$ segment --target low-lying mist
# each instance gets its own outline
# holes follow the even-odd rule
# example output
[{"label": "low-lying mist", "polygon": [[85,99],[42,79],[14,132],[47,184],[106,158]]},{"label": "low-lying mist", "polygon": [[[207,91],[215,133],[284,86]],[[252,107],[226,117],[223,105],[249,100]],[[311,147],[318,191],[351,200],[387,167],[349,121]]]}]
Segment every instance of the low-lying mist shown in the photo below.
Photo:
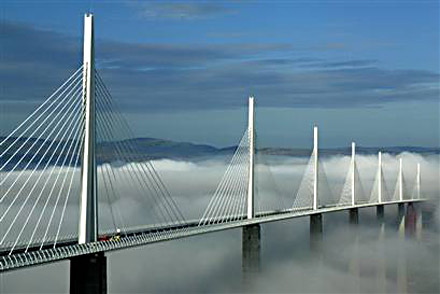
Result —
[{"label": "low-lying mist", "polygon": [[[355,234],[347,223],[347,211],[324,215],[324,238],[321,252],[310,251],[309,240],[309,218],[301,218],[262,225],[262,243],[261,272],[249,284],[243,285],[241,262],[241,229],[237,229],[150,245],[121,251],[108,253],[108,284],[110,293],[173,293],[240,292],[244,291],[266,293],[405,293],[439,293],[439,215],[437,211],[429,227],[424,229],[419,239],[405,239],[398,233],[397,208],[388,205],[385,209],[386,221],[384,235],[375,218],[375,210],[371,208],[360,209],[360,224]],[[164,159],[153,162],[174,200],[187,219],[200,218],[227,166],[227,158],[218,158],[209,160],[179,161]],[[291,207],[309,158],[278,157],[257,157],[256,178],[257,209]],[[100,231],[113,230],[112,222],[116,221],[116,226],[154,223],[155,206],[127,181],[121,180],[117,198],[106,197],[104,189],[100,190]],[[0,293],[54,293],[67,292],[69,283],[69,261],[3,273],[0,277]],[[398,158],[403,157],[407,195],[412,196],[416,175],[416,164],[421,163],[422,179],[421,195],[435,200],[432,205],[438,202],[440,189],[439,184],[439,155],[421,155],[413,153],[403,153],[398,156],[383,154],[383,168],[385,180],[389,193],[393,193],[397,179]],[[345,156],[322,157],[321,161],[332,195],[339,198],[348,170],[351,157]],[[377,170],[377,156],[358,155],[357,166],[364,191],[369,197]],[[136,170],[134,164],[124,166],[112,166],[116,174]],[[72,216],[76,215],[78,197],[72,197],[67,207]],[[65,221],[65,232],[76,232],[76,218]],[[114,216],[112,221],[109,202],[112,208]]]}]

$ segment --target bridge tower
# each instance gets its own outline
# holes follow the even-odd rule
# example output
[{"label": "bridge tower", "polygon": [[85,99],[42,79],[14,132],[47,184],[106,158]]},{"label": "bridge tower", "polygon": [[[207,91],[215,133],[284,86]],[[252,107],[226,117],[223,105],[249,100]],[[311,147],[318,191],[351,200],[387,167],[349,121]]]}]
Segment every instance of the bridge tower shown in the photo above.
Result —
[{"label": "bridge tower", "polygon": [[420,163],[417,163],[417,167],[416,180],[416,195],[417,199],[420,199],[421,193],[421,176]]},{"label": "bridge tower", "polygon": [[98,230],[97,217],[97,176],[95,154],[95,142],[96,132],[95,109],[94,52],[94,27],[92,14],[86,14],[84,20],[83,76],[83,109],[85,121],[84,140],[84,146],[82,152],[81,181],[80,212],[78,244],[80,244],[97,241]]},{"label": "bridge tower", "polygon": [[[403,203],[398,203],[398,222],[399,232],[404,235],[405,225],[405,220],[406,222],[405,215],[405,204]],[[403,200],[403,161],[401,157],[399,160],[398,181],[398,200],[401,201]]]},{"label": "bridge tower", "polygon": [[382,189],[383,191],[382,184],[382,153],[380,150],[378,153],[378,202],[379,204],[382,203]]},{"label": "bridge tower", "polygon": [[317,210],[318,208],[318,167],[319,169],[318,163],[319,165],[318,158],[318,128],[315,124],[314,129],[314,145],[313,149],[314,161],[314,171],[313,192],[313,210]]},{"label": "bridge tower", "polygon": [[356,147],[355,142],[352,142],[351,149],[352,153],[351,154],[351,172],[352,170],[351,179],[351,205],[354,206],[355,206],[355,184],[356,186],[355,175],[356,166],[355,159],[355,153]]},{"label": "bridge tower", "polygon": [[[244,282],[248,286],[252,283],[254,276],[260,271],[260,256],[261,228],[259,224],[253,224],[242,227],[242,270]],[[247,219],[252,219],[255,217],[254,180],[254,166],[255,144],[255,106],[254,97],[249,97],[248,120],[249,151],[248,191],[247,200]]]},{"label": "bridge tower", "polygon": [[254,133],[255,129],[254,122],[255,111],[254,106],[254,97],[249,97],[248,114],[248,125],[249,147],[249,163],[248,182],[248,186],[247,209],[247,218],[250,219],[254,218],[254,212],[255,214],[254,207],[254,164],[255,142]]},{"label": "bridge tower", "polygon": [[401,157],[399,160],[399,166],[398,183],[399,199],[397,200],[402,201],[403,199],[403,160]]},{"label": "bridge tower", "polygon": [[[311,214],[310,219],[310,246],[313,251],[320,251],[322,240],[322,233],[323,229],[322,220],[322,213],[317,213],[315,214]],[[314,172],[313,193],[313,210],[318,210],[318,171],[319,165],[318,167],[319,162],[318,153],[318,128],[315,124],[314,129],[314,141],[313,139],[314,145],[313,149],[314,165]]]},{"label": "bridge tower", "polygon": [[378,221],[382,224],[384,220],[384,205],[382,204],[383,200],[383,196],[382,177],[382,153],[380,150],[378,153],[378,173],[377,177],[378,179],[377,183],[378,187],[378,204],[376,208],[376,213]]},{"label": "bridge tower", "polygon": [[355,153],[356,147],[355,142],[352,142],[351,166],[351,173],[352,171],[351,178],[351,205],[354,207],[349,210],[349,223],[352,224],[357,224],[359,223],[359,219],[358,208],[354,208],[355,204],[356,204],[355,199],[356,179],[355,181],[356,170]]},{"label": "bridge tower", "polygon": [[[96,123],[95,112],[95,87],[94,48],[94,19],[92,14],[85,14],[84,19],[83,75],[83,109],[85,124],[82,155],[81,178],[80,211],[78,244],[83,244],[97,241],[98,233],[97,207],[98,203],[97,198],[97,172],[95,154]],[[103,252],[72,257],[71,259],[70,280],[70,293],[80,294],[93,293],[107,293],[106,268],[106,258]]]}]

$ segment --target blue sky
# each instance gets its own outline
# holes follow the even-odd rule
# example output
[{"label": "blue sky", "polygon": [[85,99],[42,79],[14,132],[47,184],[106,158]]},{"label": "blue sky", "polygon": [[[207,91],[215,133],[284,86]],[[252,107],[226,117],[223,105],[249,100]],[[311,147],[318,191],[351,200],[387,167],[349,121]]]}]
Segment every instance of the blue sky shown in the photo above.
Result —
[{"label": "blue sky", "polygon": [[311,128],[314,123],[320,124],[323,146],[346,146],[352,139],[365,146],[385,146],[398,145],[439,146],[439,1],[199,1],[195,2],[173,1],[1,1],[1,24],[2,64],[0,74],[3,90],[0,97],[2,134],[16,125],[81,64],[82,15],[90,9],[96,16],[96,49],[97,67],[124,112],[137,135],[205,143],[221,146],[236,144],[245,128],[247,95],[254,94],[257,100],[258,133],[261,145],[303,147],[311,145]]}]

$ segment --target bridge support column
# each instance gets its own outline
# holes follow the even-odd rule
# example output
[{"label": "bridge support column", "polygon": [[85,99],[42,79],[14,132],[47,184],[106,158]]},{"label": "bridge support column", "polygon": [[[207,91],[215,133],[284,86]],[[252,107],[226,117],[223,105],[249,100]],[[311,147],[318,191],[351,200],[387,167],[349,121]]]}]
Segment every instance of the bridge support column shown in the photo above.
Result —
[{"label": "bridge support column", "polygon": [[261,228],[259,224],[252,225],[247,225],[242,228],[242,266],[243,280],[246,286],[252,281],[254,276],[259,273],[260,269],[260,262],[261,240]]},{"label": "bridge support column", "polygon": [[[407,253],[405,249],[405,244],[403,244],[397,248],[397,262],[396,275],[397,289],[398,293],[407,293],[408,289],[408,281],[407,276],[408,278],[407,267]],[[399,239],[402,240],[405,238],[406,230],[406,225],[408,220],[405,214],[405,203],[398,203],[398,213],[397,220],[399,235]]]},{"label": "bridge support column", "polygon": [[432,205],[426,205],[431,203],[430,202],[426,203],[420,204],[420,212],[419,212],[421,215],[420,219],[421,229],[423,230],[427,230],[432,229],[435,223],[435,211]]},{"label": "bridge support column", "polygon": [[358,228],[359,220],[359,213],[358,208],[350,208],[349,211],[349,240],[350,244],[353,244],[349,262],[348,267],[349,272],[352,274],[352,277],[355,288],[353,288],[353,293],[360,293],[361,291],[360,285],[361,281],[360,274],[360,262],[359,255],[360,257],[359,240],[359,226]]},{"label": "bridge support column", "polygon": [[98,253],[78,256],[71,258],[70,281],[70,294],[103,294],[107,293],[107,283],[106,262],[106,258],[103,252]]},{"label": "bridge support column", "polygon": [[377,280],[376,287],[377,285],[376,293],[386,293],[386,282],[387,278],[386,265],[386,257],[384,244],[385,234],[385,224],[384,209],[384,205],[376,205],[376,211],[377,219],[379,226],[379,230],[377,248],[377,258],[376,262],[377,268]]},{"label": "bridge support column", "polygon": [[405,233],[405,204],[403,203],[399,203],[398,205],[397,224],[399,234],[404,235]]},{"label": "bridge support column", "polygon": [[399,203],[398,206],[398,214],[399,222],[405,215],[405,204],[403,203]]},{"label": "bridge support column", "polygon": [[416,237],[418,226],[417,221],[418,223],[418,214],[415,203],[410,202],[407,207],[407,211],[405,217],[405,222],[404,226],[405,230],[405,236],[409,238],[413,238]]},{"label": "bridge support column", "polygon": [[321,248],[323,236],[322,235],[323,231],[322,218],[322,214],[318,213],[319,214],[314,214],[310,216],[310,246],[311,250],[315,252],[319,252]]},{"label": "bridge support column", "polygon": [[376,208],[376,213],[378,222],[381,224],[384,222],[384,205],[377,205]]},{"label": "bridge support column", "polygon": [[358,208],[353,208],[349,209],[349,224],[352,225],[358,225],[359,221],[359,217]]},{"label": "bridge support column", "polygon": [[380,227],[379,229],[379,233],[380,237],[378,238],[384,238],[385,230],[385,226],[384,209],[384,205],[378,205],[377,204],[376,209],[377,220]]}]

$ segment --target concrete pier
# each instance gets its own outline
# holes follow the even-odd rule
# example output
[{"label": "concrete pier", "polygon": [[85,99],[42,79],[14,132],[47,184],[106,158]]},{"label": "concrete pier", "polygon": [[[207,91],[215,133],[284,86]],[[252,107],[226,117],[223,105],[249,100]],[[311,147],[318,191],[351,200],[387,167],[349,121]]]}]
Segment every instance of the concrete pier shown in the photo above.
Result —
[{"label": "concrete pier", "polygon": [[405,204],[403,203],[399,203],[398,206],[398,224],[400,225],[404,219],[405,215]]},{"label": "concrete pier", "polygon": [[401,203],[399,203],[398,206],[398,210],[396,223],[398,232],[399,232],[399,236],[401,237],[405,235],[405,225],[406,221],[405,212],[405,204]]},{"label": "concrete pier", "polygon": [[260,267],[261,235],[261,228],[259,224],[255,224],[242,227],[242,265],[243,279],[245,283],[249,283],[252,279],[252,277],[260,272]]},{"label": "concrete pier", "polygon": [[358,225],[359,221],[359,215],[358,208],[353,208],[349,209],[349,224],[352,225]]},{"label": "concrete pier", "polygon": [[399,218],[403,218],[405,214],[405,204],[403,203],[399,203],[398,206],[398,214]]},{"label": "concrete pier", "polygon": [[347,239],[350,245],[350,257],[348,265],[348,271],[352,276],[351,280],[353,287],[352,289],[353,293],[361,293],[361,270],[360,263],[359,232],[359,213],[358,208],[349,209],[349,227],[348,234],[349,238]]},{"label": "concrete pier", "polygon": [[378,223],[383,223],[384,221],[384,205],[378,205],[376,206],[376,210],[377,220],[380,222]]},{"label": "concrete pier", "polygon": [[407,207],[407,211],[405,217],[405,236],[409,238],[413,238],[416,237],[417,229],[418,215],[416,207],[416,204],[412,203],[409,203]]},{"label": "concrete pier", "polygon": [[323,233],[322,214],[318,213],[319,214],[314,214],[310,216],[310,247],[312,251],[320,252],[321,250],[323,235]]},{"label": "concrete pier", "polygon": [[73,257],[71,260],[70,277],[70,294],[103,294],[107,293],[107,281],[106,258],[103,252],[91,254]]}]

